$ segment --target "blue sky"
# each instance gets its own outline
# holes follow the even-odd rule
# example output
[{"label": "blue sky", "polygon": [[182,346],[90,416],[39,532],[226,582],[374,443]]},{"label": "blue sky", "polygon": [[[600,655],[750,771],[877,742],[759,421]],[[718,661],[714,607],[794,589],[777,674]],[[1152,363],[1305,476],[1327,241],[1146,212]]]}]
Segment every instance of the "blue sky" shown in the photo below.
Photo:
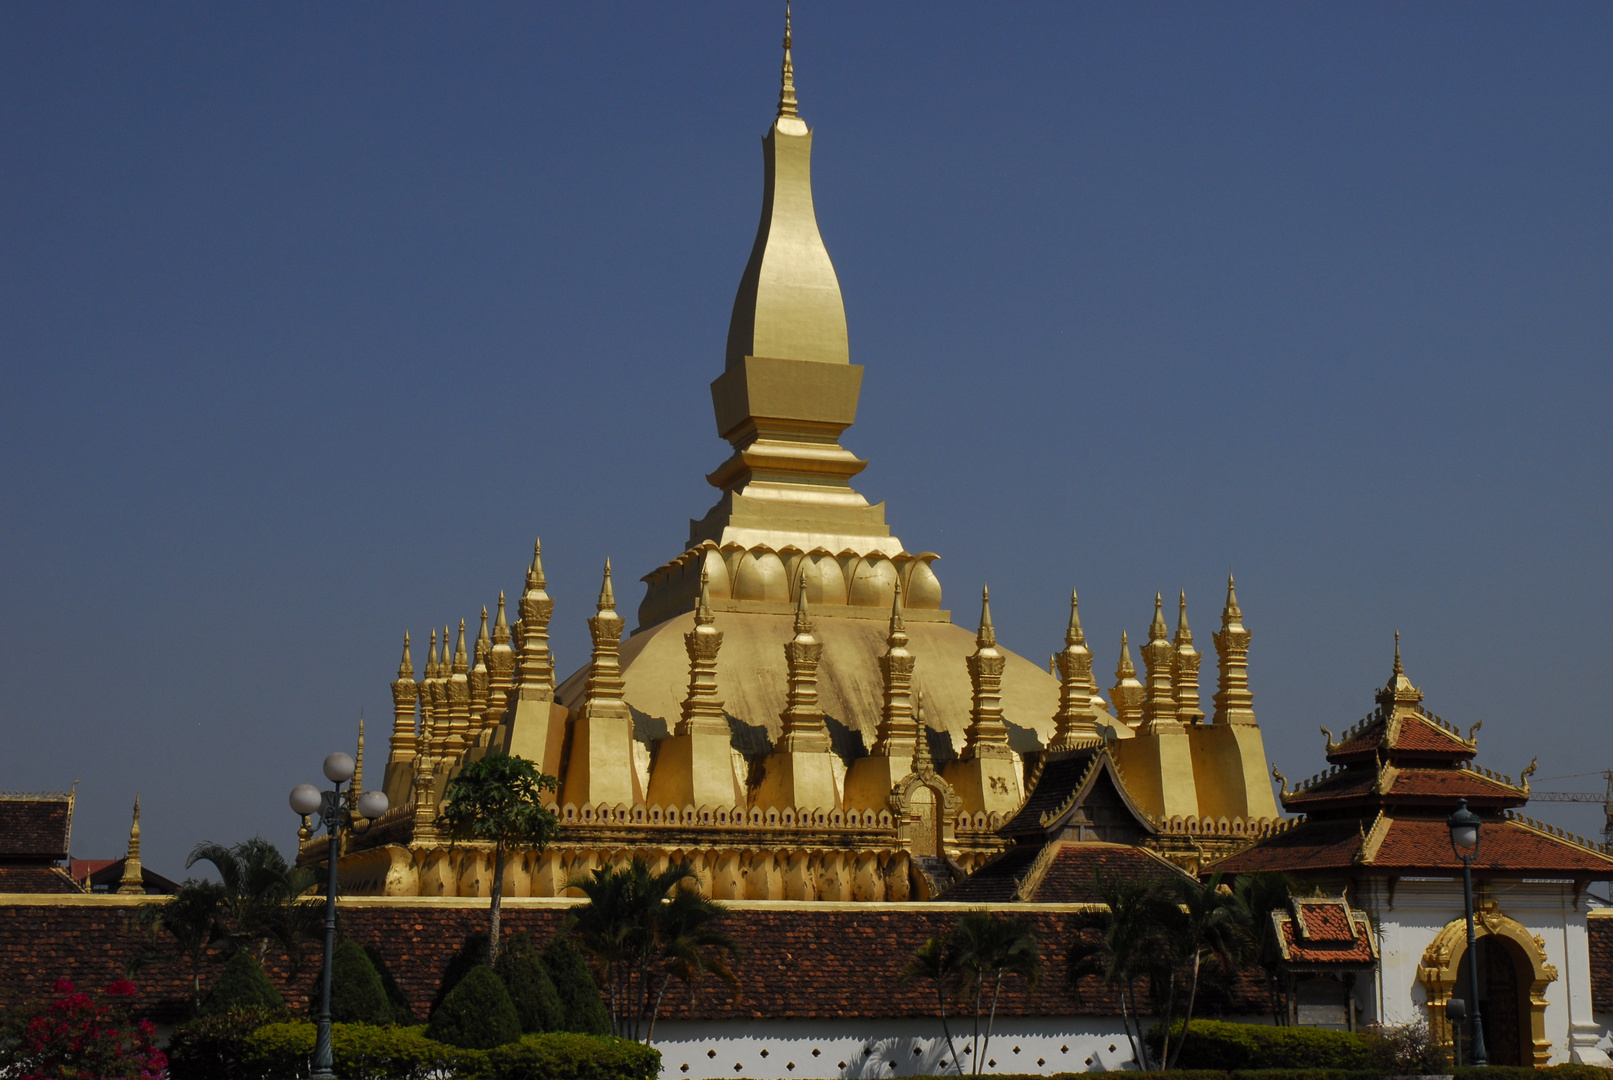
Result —
[{"label": "blue sky", "polygon": [[[732,295],[751,244],[760,200],[760,140],[776,98],[779,12],[774,5],[12,5],[0,10],[0,650],[14,680],[0,697],[0,788],[59,788],[81,780],[75,854],[120,853],[137,787],[144,793],[147,863],[174,876],[195,842],[264,834],[289,845],[294,825],[284,794],[342,745],[362,708],[384,732],[405,628],[424,634],[513,590],[540,532],[556,602],[556,648],[567,672],[587,658],[584,628],[607,553],[629,583],[673,555],[715,497],[702,476],[723,458],[706,384],[719,372]],[[949,608],[971,625],[982,581],[991,583],[998,635],[1012,649],[1041,658],[1059,646],[1069,588],[1077,587],[1106,684],[1122,629],[1145,630],[1154,592],[1184,589],[1206,645],[1234,569],[1253,641],[1252,672],[1269,754],[1291,778],[1323,767],[1318,724],[1338,729],[1369,711],[1397,630],[1428,706],[1464,726],[1482,718],[1481,763],[1512,775],[1539,754],[1537,786],[1597,790],[1600,778],[1538,779],[1606,768],[1610,405],[1613,402],[1613,12],[1606,4],[833,4],[805,0],[795,11],[801,115],[815,128],[815,190],[823,233],[846,297],[853,361],[867,366],[859,420],[843,443],[871,462],[858,482],[911,550],[937,550]],[[1599,807],[1537,807],[1567,827],[1599,830]]]}]

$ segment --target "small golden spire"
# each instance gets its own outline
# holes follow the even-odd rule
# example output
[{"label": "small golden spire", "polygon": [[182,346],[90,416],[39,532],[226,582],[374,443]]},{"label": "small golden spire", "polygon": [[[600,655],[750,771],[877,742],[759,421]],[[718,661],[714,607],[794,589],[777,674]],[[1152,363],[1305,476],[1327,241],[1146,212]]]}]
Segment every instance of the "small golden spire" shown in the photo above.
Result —
[{"label": "small golden spire", "polygon": [[1184,589],[1180,594],[1178,624],[1173,642],[1175,649],[1172,668],[1173,694],[1177,704],[1178,718],[1182,723],[1199,723],[1206,717],[1200,703],[1199,669],[1203,658],[1193,645],[1193,636],[1188,623]]},{"label": "small golden spire", "polygon": [[1253,699],[1248,680],[1248,649],[1252,636],[1242,623],[1242,615],[1235,592],[1235,581],[1229,572],[1226,601],[1223,610],[1221,627],[1212,637],[1218,659],[1218,688],[1212,699],[1215,706],[1214,722],[1255,725],[1256,719],[1252,705]]},{"label": "small golden spire", "polygon": [[1394,645],[1393,676],[1398,677],[1404,675],[1400,650],[1400,634],[1397,629],[1394,633]]},{"label": "small golden spire", "polygon": [[1083,629],[1079,620],[1077,591],[1072,588],[1070,607],[1070,617],[1066,632],[1065,641],[1066,646],[1082,646],[1086,645]]},{"label": "small golden spire", "polygon": [[791,20],[790,4],[787,0],[781,78],[781,88],[777,114],[778,118],[794,118],[798,116],[795,88],[793,76]]},{"label": "small golden spire", "polygon": [[433,626],[430,635],[430,640],[424,676],[426,680],[433,680],[437,677],[436,632]]},{"label": "small golden spire", "polygon": [[709,573],[702,567],[701,591],[694,615],[694,627],[685,634],[686,651],[689,661],[689,675],[688,690],[681,709],[681,718],[674,731],[677,736],[693,734],[730,736],[723,710],[723,703],[717,692],[717,659],[724,635],[715,628],[715,619],[709,603]]},{"label": "small golden spire", "polygon": [[921,776],[928,777],[934,773],[932,754],[930,750],[927,725],[923,718],[923,694],[920,690],[915,696],[913,716],[916,729],[916,738],[911,770]]},{"label": "small golden spire", "polygon": [[520,653],[514,678],[519,698],[527,700],[552,700],[554,689],[554,663],[548,644],[548,628],[555,604],[545,591],[546,582],[541,562],[541,541],[535,539],[533,558],[525,579],[525,590],[519,601]]},{"label": "small golden spire", "polygon": [[610,560],[607,556],[604,567],[602,586],[598,602],[598,608],[599,612],[614,611],[615,603]]},{"label": "small golden spire", "polygon": [[1161,592],[1156,592],[1156,599],[1155,610],[1150,628],[1150,641],[1158,641],[1167,640],[1167,631],[1162,612],[1162,596]]},{"label": "small golden spire", "polygon": [[477,639],[477,652],[479,660],[484,660],[491,645],[491,640],[488,629],[488,610],[484,604],[481,610],[480,630]]},{"label": "small golden spire", "polygon": [[709,571],[702,565],[701,578],[701,586],[695,616],[695,624],[706,626],[713,625],[715,621],[709,602]]},{"label": "small golden spire", "polygon": [[872,755],[890,758],[911,757],[915,731],[911,684],[916,659],[907,649],[909,642],[904,626],[900,582],[895,585],[885,653],[879,659],[882,680],[883,704],[881,718],[876,730],[876,740]]},{"label": "small golden spire", "polygon": [[983,585],[982,594],[982,611],[979,626],[977,632],[977,646],[983,648],[994,647],[996,643],[989,605],[989,587]]},{"label": "small golden spire", "polygon": [[534,548],[534,555],[526,577],[526,582],[528,590],[537,589],[544,589],[546,583],[541,562],[541,539],[535,539]]},{"label": "small golden spire", "polygon": [[806,573],[804,568],[799,579],[798,595],[794,626],[797,635],[810,635],[814,628],[809,609],[806,585]]},{"label": "small golden spire", "polygon": [[509,642],[510,636],[506,615],[504,590],[500,590],[498,598],[495,621],[493,631],[493,640],[497,643]]},{"label": "small golden spire", "polygon": [[1136,671],[1130,656],[1128,636],[1127,632],[1122,630],[1122,646],[1116,672],[1117,679],[1135,678]]},{"label": "small golden spire", "polygon": [[902,593],[900,581],[896,581],[894,585],[892,610],[889,625],[889,635],[893,637],[899,634],[903,635],[902,645],[906,645],[905,634],[905,625],[903,620]]},{"label": "small golden spire", "polygon": [[441,649],[439,655],[438,672],[439,678],[447,679],[451,676],[452,666],[449,650],[449,641],[451,629],[450,624],[445,624],[441,641]]},{"label": "small golden spire", "polygon": [[806,576],[804,568],[799,581],[796,615],[794,624],[795,636],[784,645],[787,668],[786,706],[781,715],[782,731],[774,750],[792,753],[828,752],[831,746],[825,719],[818,702],[817,671],[824,646],[814,636],[806,589]]},{"label": "small golden spire", "polygon": [[1010,757],[1012,753],[1008,743],[1008,731],[1003,719],[1001,700],[1001,683],[1006,659],[996,646],[989,605],[989,590],[983,586],[981,619],[977,635],[977,649],[965,661],[971,678],[972,697],[970,722],[965,732],[965,744],[960,757],[966,761],[979,757]]},{"label": "small golden spire", "polygon": [[1111,698],[1117,718],[1130,726],[1134,727],[1142,721],[1142,705],[1145,693],[1144,686],[1136,679],[1136,671],[1130,655],[1128,634],[1122,630],[1122,645],[1115,675],[1117,681],[1111,690]]},{"label": "small golden spire", "polygon": [[1055,750],[1071,749],[1096,740],[1098,734],[1095,721],[1096,713],[1092,702],[1097,690],[1092,675],[1092,657],[1086,645],[1078,614],[1078,595],[1072,588],[1070,618],[1065,637],[1065,649],[1050,659],[1050,671],[1060,677],[1060,707],[1054,718],[1055,732],[1048,749]]},{"label": "small golden spire", "polygon": [[138,792],[134,804],[132,821],[124,867],[117,892],[121,894],[145,894],[141,861],[140,800]]},{"label": "small golden spire", "polygon": [[452,670],[453,674],[462,674],[468,671],[468,660],[465,643],[465,620],[461,617],[455,648]]},{"label": "small golden spire", "polygon": [[412,679],[414,671],[412,663],[409,634],[406,629],[403,645],[402,655],[397,675],[399,680]]},{"label": "small golden spire", "polygon": [[358,732],[355,759],[355,766],[352,782],[349,787],[348,797],[350,806],[356,808],[358,797],[363,788],[364,719],[361,713],[358,725]]}]

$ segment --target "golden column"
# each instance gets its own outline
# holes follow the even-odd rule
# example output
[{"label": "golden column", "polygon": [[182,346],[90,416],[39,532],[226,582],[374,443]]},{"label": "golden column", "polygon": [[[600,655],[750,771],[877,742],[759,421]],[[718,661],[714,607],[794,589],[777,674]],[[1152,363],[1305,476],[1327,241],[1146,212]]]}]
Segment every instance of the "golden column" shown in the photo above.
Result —
[{"label": "golden column", "polygon": [[724,634],[715,628],[715,618],[710,607],[709,576],[703,569],[700,595],[694,616],[694,627],[683,636],[690,665],[688,689],[673,736],[660,743],[650,779],[648,801],[653,806],[670,806],[682,812],[686,807],[731,807],[743,804],[743,788],[735,775],[731,751],[731,732],[718,691],[717,660]]},{"label": "golden column", "polygon": [[1218,657],[1218,689],[1213,699],[1216,708],[1215,723],[1252,724],[1256,722],[1248,679],[1247,659],[1251,635],[1243,626],[1241,610],[1238,605],[1233,577],[1229,574],[1226,600],[1222,615],[1222,628],[1212,636]]},{"label": "golden column", "polygon": [[844,802],[847,808],[883,810],[888,806],[893,787],[912,771],[917,742],[921,741],[915,719],[911,688],[915,659],[907,647],[909,642],[903,621],[901,588],[899,582],[895,588],[885,653],[879,660],[883,684],[883,709],[874,746],[869,756],[853,761],[847,773]]},{"label": "golden column", "polygon": [[818,705],[816,674],[823,647],[814,634],[803,573],[798,590],[793,638],[784,645],[788,674],[788,688],[780,738],[763,763],[764,776],[754,795],[753,805],[780,809],[831,810],[840,806],[840,799],[834,783],[830,740],[823,714]]},{"label": "golden column", "polygon": [[1203,721],[1205,715],[1200,705],[1199,669],[1203,658],[1193,645],[1193,638],[1188,622],[1184,589],[1179,598],[1179,619],[1173,643],[1175,649],[1172,664],[1173,695],[1176,701],[1178,719],[1187,724],[1195,724]]},{"label": "golden column", "polygon": [[541,557],[541,540],[535,540],[533,558],[526,575],[525,589],[519,601],[520,618],[517,624],[519,659],[514,669],[501,729],[492,742],[506,753],[533,761],[544,774],[561,777],[567,711],[554,702],[554,662],[548,646],[548,628],[555,604],[547,593]]},{"label": "golden column", "polygon": [[964,811],[1011,814],[1021,803],[1019,774],[1015,766],[1001,707],[1001,681],[1006,659],[997,648],[989,607],[989,590],[983,587],[981,620],[977,631],[976,650],[967,660],[973,691],[970,723],[965,731],[966,741],[959,760],[948,764],[941,773],[960,797]]},{"label": "golden column", "polygon": [[1054,718],[1055,730],[1048,749],[1055,752],[1090,745],[1099,739],[1092,699],[1096,692],[1092,671],[1092,656],[1086,644],[1078,613],[1078,596],[1072,589],[1069,622],[1064,640],[1065,648],[1055,656],[1055,664],[1060,677],[1060,707]]},{"label": "golden column", "polygon": [[572,744],[564,777],[563,800],[580,807],[590,803],[605,807],[631,807],[643,801],[632,753],[632,715],[622,697],[623,687],[619,657],[619,646],[624,622],[616,612],[610,564],[607,558],[596,614],[588,622],[593,648],[584,699],[572,727]]}]

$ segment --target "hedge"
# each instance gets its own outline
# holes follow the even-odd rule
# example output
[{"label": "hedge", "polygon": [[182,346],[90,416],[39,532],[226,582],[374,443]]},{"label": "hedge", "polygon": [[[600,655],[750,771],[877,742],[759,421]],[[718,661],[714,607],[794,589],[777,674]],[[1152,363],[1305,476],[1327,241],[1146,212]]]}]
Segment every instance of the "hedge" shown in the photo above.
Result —
[{"label": "hedge", "polygon": [[256,1030],[268,1024],[284,1021],[288,1015],[286,1009],[254,1006],[207,1014],[174,1029],[165,1050],[171,1080],[270,1080],[262,1068],[247,1065],[244,1059],[247,1038]]},{"label": "hedge", "polygon": [[[1358,1033],[1303,1027],[1286,1027],[1232,1023],[1210,1020],[1194,1020],[1189,1027],[1177,1061],[1185,1068],[1223,1070],[1252,1070],[1279,1069],[1372,1071],[1376,1076],[1378,1061],[1372,1045]],[[1156,1055],[1163,1044],[1163,1029],[1157,1025],[1148,1031],[1144,1040]]]},{"label": "hedge", "polygon": [[226,963],[219,977],[203,998],[200,1012],[205,1015],[222,1014],[234,1010],[258,1007],[281,1010],[284,1006],[283,998],[264,972],[258,960],[248,950],[242,949],[234,953]]},{"label": "hedge", "polygon": [[[330,1017],[333,1022],[352,1024],[383,1025],[393,1023],[396,1018],[394,1006],[379,975],[364,948],[355,942],[348,940],[337,944],[333,957]],[[319,1007],[319,994],[311,995],[310,1012],[317,1014]]]},{"label": "hedge", "polygon": [[474,1076],[476,1080],[657,1080],[662,1056],[659,1051],[634,1041],[606,1036],[596,1036],[571,1033],[545,1033],[525,1036],[520,1041],[485,1052]]},{"label": "hedge", "polygon": [[[332,1024],[332,1050],[336,1074],[346,1080],[422,1080],[442,1072],[452,1075],[473,1074],[480,1064],[478,1052],[450,1047],[426,1038],[423,1027],[381,1027],[357,1024]],[[316,1038],[316,1024],[309,1022],[269,1024],[247,1036],[244,1057],[246,1066],[277,1080],[308,1077]]]},{"label": "hedge", "polygon": [[468,1049],[489,1049],[516,1041],[522,1034],[520,1018],[503,983],[489,966],[483,965],[471,969],[446,997],[433,1013],[427,1026],[427,1034],[431,1039]]}]

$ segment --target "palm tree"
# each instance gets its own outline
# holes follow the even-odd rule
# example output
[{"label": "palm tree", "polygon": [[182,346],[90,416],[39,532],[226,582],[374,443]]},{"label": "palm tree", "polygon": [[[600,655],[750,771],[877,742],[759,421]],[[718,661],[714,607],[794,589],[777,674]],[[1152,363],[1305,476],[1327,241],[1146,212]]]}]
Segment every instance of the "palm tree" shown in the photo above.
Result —
[{"label": "palm tree", "polygon": [[1171,1053],[1172,1029],[1170,1016],[1166,1018],[1161,1058],[1166,1068],[1174,1068],[1185,1044],[1197,997],[1203,961],[1211,960],[1227,972],[1234,972],[1252,951],[1254,938],[1250,932],[1248,912],[1231,891],[1223,888],[1219,872],[1204,884],[1185,878],[1175,879],[1175,889],[1184,918],[1179,925],[1190,954],[1189,993],[1180,1033],[1177,1037],[1175,1053]]},{"label": "palm tree", "polygon": [[557,780],[540,772],[528,759],[495,752],[465,766],[446,786],[446,803],[438,824],[454,841],[493,842],[494,860],[489,929],[489,966],[496,962],[500,941],[500,915],[505,857],[511,847],[532,848],[540,853],[559,830],[557,814],[543,805],[543,792],[557,790]]},{"label": "palm tree", "polygon": [[219,877],[222,909],[227,929],[221,939],[229,950],[253,946],[261,964],[271,943],[278,944],[285,953],[293,975],[301,970],[305,945],[320,936],[322,917],[321,904],[306,895],[317,883],[313,870],[291,866],[273,844],[259,835],[229,847],[211,841],[197,846],[187,859],[187,869],[203,861],[212,865]]},{"label": "palm tree", "polygon": [[703,971],[718,975],[738,995],[738,983],[724,955],[738,955],[736,942],[710,925],[727,911],[688,886],[695,876],[691,864],[680,861],[655,874],[641,856],[624,865],[593,870],[592,874],[569,882],[584,893],[590,901],[568,919],[568,928],[584,951],[592,955],[611,1015],[613,1035],[638,1039],[642,1030],[651,1035],[670,979],[676,978],[691,984]]},{"label": "palm tree", "polygon": [[[174,953],[188,962],[192,978],[191,1008],[193,1014],[199,1010],[201,999],[200,970],[210,948],[229,935],[227,894],[219,883],[189,879],[183,883],[178,893],[162,904],[141,906],[135,918],[147,935],[147,944],[131,965],[132,970],[149,964],[174,959]],[[160,939],[165,935],[170,940],[165,945]]]},{"label": "palm tree", "polygon": [[960,1076],[962,1072],[947,1014],[947,1000],[957,992],[957,976],[956,957],[944,937],[936,936],[930,938],[916,953],[899,977],[903,983],[922,978],[932,981],[935,986],[941,1022],[953,1065]]},{"label": "palm tree", "polygon": [[1243,910],[1245,919],[1252,933],[1254,956],[1266,972],[1274,1023],[1285,1026],[1288,1021],[1288,1007],[1282,991],[1278,967],[1279,953],[1272,913],[1285,910],[1290,903],[1295,883],[1287,874],[1275,872],[1258,872],[1238,875],[1233,884],[1234,898]]},{"label": "palm tree", "polygon": [[1075,925],[1080,935],[1070,948],[1070,976],[1073,982],[1088,974],[1098,974],[1107,985],[1117,990],[1126,1034],[1138,1066],[1147,1070],[1149,1063],[1137,993],[1138,983],[1146,978],[1155,1010],[1169,1012],[1179,947],[1181,914],[1169,891],[1160,889],[1158,881],[1145,878],[1123,880],[1097,875],[1094,888],[1103,901],[1103,908],[1078,915]]},{"label": "palm tree", "polygon": [[[964,913],[950,936],[949,947],[953,951],[961,995],[973,1004],[974,1024],[971,1043],[974,1075],[980,1074],[989,1046],[998,1000],[1004,979],[1009,976],[1022,977],[1032,989],[1040,982],[1041,966],[1036,938],[1028,923],[1021,918],[1001,916],[982,910]],[[988,990],[990,998],[983,1041],[981,1029],[982,1015]]]}]

